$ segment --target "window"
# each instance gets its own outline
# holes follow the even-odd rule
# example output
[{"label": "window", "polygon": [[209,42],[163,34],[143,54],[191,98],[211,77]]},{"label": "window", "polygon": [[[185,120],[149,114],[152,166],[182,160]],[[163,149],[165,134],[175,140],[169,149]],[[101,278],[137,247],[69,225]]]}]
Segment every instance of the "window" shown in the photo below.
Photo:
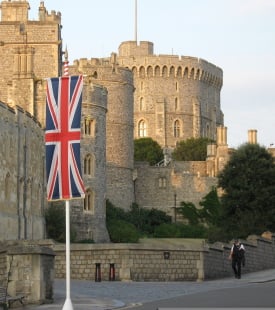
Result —
[{"label": "window", "polygon": [[84,163],[84,173],[85,175],[94,176],[94,167],[95,159],[94,155],[90,154],[89,154],[85,156]]},{"label": "window", "polygon": [[165,177],[160,177],[158,181],[160,182],[158,182],[159,184],[159,188],[166,188],[167,183],[166,185],[167,181]]},{"label": "window", "polygon": [[180,137],[180,124],[179,120],[176,120],[174,123],[174,137],[176,138]]},{"label": "window", "polygon": [[84,134],[87,135],[94,137],[95,133],[95,121],[93,119],[85,118],[84,123]]},{"label": "window", "polygon": [[141,137],[146,137],[147,135],[147,126],[145,121],[143,120],[141,120],[138,125],[138,136]]},{"label": "window", "polygon": [[139,107],[140,111],[143,111],[144,109],[144,99],[142,96],[140,99],[140,106]]},{"label": "window", "polygon": [[94,193],[91,189],[87,189],[87,190],[85,194],[84,203],[84,211],[85,211],[89,212],[94,213]]},{"label": "window", "polygon": [[8,173],[6,174],[5,183],[5,199],[8,200],[10,199],[10,174]]},{"label": "window", "polygon": [[179,110],[178,109],[178,98],[175,98],[175,111]]}]

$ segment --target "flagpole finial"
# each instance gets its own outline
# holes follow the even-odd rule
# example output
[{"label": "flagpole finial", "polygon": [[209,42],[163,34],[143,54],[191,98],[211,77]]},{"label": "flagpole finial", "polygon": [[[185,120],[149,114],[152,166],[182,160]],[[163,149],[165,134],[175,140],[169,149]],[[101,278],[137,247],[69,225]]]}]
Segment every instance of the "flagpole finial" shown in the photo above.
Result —
[{"label": "flagpole finial", "polygon": [[68,62],[68,52],[67,45],[64,53],[65,61]]},{"label": "flagpole finial", "polygon": [[65,76],[69,76],[69,70],[68,65],[69,63],[68,58],[68,54],[67,45],[64,53],[65,62],[64,60],[64,71],[63,75]]}]

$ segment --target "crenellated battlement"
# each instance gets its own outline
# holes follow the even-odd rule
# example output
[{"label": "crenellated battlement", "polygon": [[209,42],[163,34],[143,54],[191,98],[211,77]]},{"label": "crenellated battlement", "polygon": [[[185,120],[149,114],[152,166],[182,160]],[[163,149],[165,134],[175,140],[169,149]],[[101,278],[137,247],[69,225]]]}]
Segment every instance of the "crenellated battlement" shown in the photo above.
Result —
[{"label": "crenellated battlement", "polygon": [[127,68],[118,66],[116,62],[116,57],[114,53],[110,58],[93,58],[89,59],[85,58],[82,58],[78,60],[74,60],[73,65],[69,67],[70,74],[83,74],[89,77],[94,80],[120,81],[123,83],[127,82],[132,84],[132,72]]},{"label": "crenellated battlement", "polygon": [[56,11],[52,10],[50,14],[49,14],[44,5],[44,1],[42,1],[40,2],[39,11],[39,21],[46,22],[54,22],[61,23],[61,13]]},{"label": "crenellated battlement", "polygon": [[138,77],[142,77],[185,78],[201,81],[213,86],[220,90],[223,84],[223,74],[222,69],[200,58],[187,56],[167,55],[162,54],[158,55],[153,55],[153,43],[144,41],[140,42],[140,44],[134,41],[122,42],[119,48],[119,53],[118,60],[120,65],[127,67],[136,72]]}]

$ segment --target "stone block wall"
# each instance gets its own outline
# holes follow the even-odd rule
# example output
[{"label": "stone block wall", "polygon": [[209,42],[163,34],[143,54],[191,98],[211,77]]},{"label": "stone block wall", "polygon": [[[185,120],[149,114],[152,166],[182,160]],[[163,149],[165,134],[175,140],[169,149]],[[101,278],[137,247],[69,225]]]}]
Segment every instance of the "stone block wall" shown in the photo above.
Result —
[{"label": "stone block wall", "polygon": [[[220,278],[232,276],[231,262],[228,258],[231,246],[231,244],[216,243],[211,245],[207,244],[202,240],[190,239],[152,239],[144,243],[134,244],[95,244],[87,245],[73,244],[71,247],[71,275],[72,279],[85,280],[96,280],[96,264],[100,264],[100,270],[101,280],[109,281],[110,264],[114,264],[115,270],[115,280],[123,281],[127,280],[138,281],[193,281]],[[243,273],[254,272],[275,267],[275,249],[274,238],[268,239],[256,236],[251,236],[246,240],[242,241],[246,249],[246,264],[243,269]],[[55,262],[55,270],[57,278],[66,278],[65,245],[53,245],[53,249],[56,255]]]},{"label": "stone block wall", "polygon": [[[267,269],[271,269],[275,267],[275,240],[273,235],[270,239],[252,235],[254,236],[248,236],[247,240],[241,240],[246,250],[245,254],[246,260],[245,266],[242,272],[245,273],[253,272]],[[231,244],[226,244],[218,243],[213,245],[210,245],[208,250],[204,254],[204,275],[206,279],[213,278],[218,278],[223,277],[232,276],[231,261],[228,259],[231,247]]]},{"label": "stone block wall", "polygon": [[[79,245],[73,244],[71,247],[71,278],[81,280],[96,280],[96,264],[100,264],[100,269],[101,279],[104,281],[109,281],[110,265],[114,263],[115,273],[115,280],[152,281],[185,281],[201,279],[202,272],[201,255],[201,249],[190,249],[186,250],[182,247],[176,248],[169,246],[152,245],[148,244],[111,244]],[[66,278],[66,268],[65,245],[54,245],[53,248],[56,254],[55,265],[56,278]]]},{"label": "stone block wall", "polygon": [[35,303],[39,304],[52,302],[53,298],[53,284],[55,275],[54,272],[54,252],[49,248],[22,242],[8,242],[7,245],[0,250],[0,285],[7,287],[8,294],[12,296],[23,294],[25,297],[25,303]]},{"label": "stone block wall", "polygon": [[135,164],[136,172],[137,177],[135,181],[135,189],[136,201],[139,206],[146,208],[156,208],[168,213],[169,215],[173,215],[175,205],[179,208],[181,201],[191,202],[198,206],[202,198],[208,194],[213,186],[216,186],[217,180],[216,178],[206,176],[206,162],[172,162],[166,167],[149,166],[147,163],[140,162]]}]

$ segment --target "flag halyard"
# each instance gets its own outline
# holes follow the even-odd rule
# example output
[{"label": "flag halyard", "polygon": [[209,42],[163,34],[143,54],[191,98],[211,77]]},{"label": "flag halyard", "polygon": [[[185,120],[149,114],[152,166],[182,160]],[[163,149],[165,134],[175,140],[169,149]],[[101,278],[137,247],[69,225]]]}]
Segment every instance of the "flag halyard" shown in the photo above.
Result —
[{"label": "flag halyard", "polygon": [[85,192],[83,181],[81,175],[80,140],[81,106],[82,98],[83,80],[82,76],[65,76],[58,78],[52,78],[47,80],[46,129],[45,137],[46,151],[47,192],[47,200],[66,200],[74,198],[84,198]]}]

